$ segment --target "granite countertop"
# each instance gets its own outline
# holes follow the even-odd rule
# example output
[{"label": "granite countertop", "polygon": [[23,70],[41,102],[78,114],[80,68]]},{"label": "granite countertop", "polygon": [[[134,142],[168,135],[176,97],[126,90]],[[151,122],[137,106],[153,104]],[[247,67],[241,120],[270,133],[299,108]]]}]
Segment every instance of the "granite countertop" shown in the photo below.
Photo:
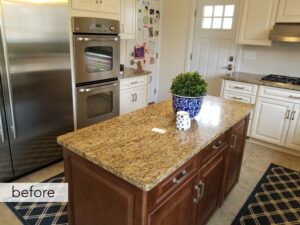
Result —
[{"label": "granite countertop", "polygon": [[273,82],[260,80],[266,75],[250,74],[252,73],[237,72],[239,73],[234,73],[233,76],[223,76],[222,78],[226,80],[230,80],[249,83],[260,85],[275,87],[280,88],[293,90],[298,91],[300,91],[300,85],[296,85]]},{"label": "granite countertop", "polygon": [[[96,124],[86,128],[58,137],[58,143],[72,151],[141,189],[145,191],[149,191],[166,178],[173,172],[247,115],[253,110],[253,105],[228,100],[224,100],[216,97],[206,96],[200,113],[196,119],[192,121],[192,126],[187,132],[181,132],[175,129],[175,115],[172,109],[172,104],[171,100],[152,105],[140,110]],[[163,135],[152,131],[153,128],[160,128],[166,131]]]},{"label": "granite countertop", "polygon": [[129,68],[125,68],[124,70],[124,74],[123,74],[119,76],[121,80],[122,79],[132,78],[134,77],[143,76],[151,74],[151,71],[143,70],[142,72],[135,70],[137,69]]}]

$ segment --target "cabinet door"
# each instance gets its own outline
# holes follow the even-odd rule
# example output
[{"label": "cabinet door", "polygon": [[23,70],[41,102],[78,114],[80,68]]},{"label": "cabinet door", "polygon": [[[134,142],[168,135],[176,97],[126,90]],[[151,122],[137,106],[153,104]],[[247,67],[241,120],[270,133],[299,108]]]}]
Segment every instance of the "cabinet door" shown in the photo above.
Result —
[{"label": "cabinet door", "polygon": [[224,182],[225,186],[224,191],[225,196],[227,196],[237,182],[238,182],[240,171],[244,149],[246,137],[246,130],[248,119],[245,119],[232,128],[230,135],[230,142],[227,156],[225,174]]},{"label": "cabinet door", "polygon": [[131,90],[132,89],[127,89],[129,90],[122,90],[120,93],[120,115],[122,115],[130,112],[133,111],[133,104],[134,96]]},{"label": "cabinet door", "polygon": [[119,14],[120,12],[120,8],[121,4],[120,1],[122,0],[98,0],[99,2],[99,6],[98,8],[100,12],[111,13],[115,13]]},{"label": "cabinet door", "polygon": [[142,86],[140,87],[134,88],[133,93],[134,91],[135,96],[135,100],[133,105],[133,110],[137,110],[143,108],[147,106],[147,95],[148,89],[147,91],[147,86]]},{"label": "cabinet door", "polygon": [[276,22],[300,22],[300,1],[298,0],[280,0],[278,11],[277,15]]},{"label": "cabinet door", "polygon": [[224,171],[224,151],[221,151],[218,155],[202,168],[200,172],[200,181],[199,186],[201,190],[202,194],[202,198],[197,206],[196,211],[195,225],[201,225],[205,224],[217,208],[219,203],[222,183]]},{"label": "cabinet door", "polygon": [[290,121],[290,115],[293,109],[293,105],[292,103],[259,97],[257,102],[256,107],[254,118],[252,125],[251,137],[282,146],[284,146],[289,125]]},{"label": "cabinet door", "polygon": [[72,0],[72,8],[74,9],[83,10],[94,11],[98,11],[98,7],[99,3],[98,5],[99,0]]},{"label": "cabinet door", "polygon": [[300,105],[295,105],[294,109],[291,115],[291,122],[288,133],[287,137],[286,146],[288,148],[300,151]]},{"label": "cabinet door", "polygon": [[120,20],[121,26],[121,38],[124,39],[135,39],[136,25],[136,3],[135,5],[136,0],[121,0],[121,22]]},{"label": "cabinet door", "polygon": [[182,187],[167,200],[159,206],[159,207],[149,214],[148,219],[148,225],[193,225],[193,219],[195,207],[196,204],[193,202],[195,195],[195,188],[198,178],[198,174],[196,174],[188,180]]},{"label": "cabinet door", "polygon": [[239,40],[239,44],[260,45],[267,45],[267,46],[271,45],[271,41],[269,39],[269,33],[275,23],[276,16],[278,5],[278,0],[244,0],[244,4],[241,24],[240,31]]}]

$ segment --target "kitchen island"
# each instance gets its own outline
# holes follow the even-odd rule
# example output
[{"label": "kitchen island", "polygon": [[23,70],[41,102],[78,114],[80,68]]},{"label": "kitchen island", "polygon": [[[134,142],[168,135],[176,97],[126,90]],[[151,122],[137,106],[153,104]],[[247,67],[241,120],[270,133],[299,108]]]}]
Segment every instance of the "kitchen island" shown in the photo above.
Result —
[{"label": "kitchen island", "polygon": [[[245,142],[248,122],[253,105],[206,96],[200,113],[193,122],[189,131],[182,132],[175,129],[175,115],[172,110],[172,101],[166,101],[71,133],[59,137],[57,142],[64,147],[65,177],[69,185],[69,200],[68,217],[70,225],[178,225],[205,224],[214,212],[238,181]],[[157,127],[159,132],[152,129]]]}]

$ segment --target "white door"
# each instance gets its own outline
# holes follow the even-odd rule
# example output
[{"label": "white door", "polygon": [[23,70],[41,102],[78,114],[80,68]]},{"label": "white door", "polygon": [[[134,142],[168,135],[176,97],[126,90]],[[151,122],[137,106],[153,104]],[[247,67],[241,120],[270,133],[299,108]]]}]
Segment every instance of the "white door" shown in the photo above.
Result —
[{"label": "white door", "polygon": [[122,90],[120,93],[120,115],[122,115],[131,112],[133,110],[133,106],[134,96],[131,89],[127,89],[129,90]]},{"label": "white door", "polygon": [[283,146],[285,145],[286,138],[289,126],[290,120],[290,115],[293,109],[293,105],[292,103],[259,97],[256,106],[252,127],[251,137],[258,139],[275,144]]},{"label": "white door", "polygon": [[72,8],[74,9],[83,10],[94,11],[98,11],[98,4],[99,6],[98,1],[100,0],[72,0]]},{"label": "white door", "polygon": [[300,105],[295,105],[294,109],[291,115],[291,122],[288,133],[287,137],[286,146],[288,148],[300,151]]},{"label": "white door", "polygon": [[133,92],[134,92],[135,96],[134,102],[133,105],[133,110],[137,110],[143,108],[147,106],[147,95],[148,89],[147,91],[147,86],[143,86],[135,88]]},{"label": "white door", "polygon": [[235,66],[237,47],[236,42],[238,21],[241,0],[197,0],[197,13],[194,31],[194,39],[192,56],[191,71],[199,71],[200,74],[203,75],[208,83],[208,94],[218,96],[220,96],[221,86],[221,81],[220,77],[232,72],[234,70]]}]

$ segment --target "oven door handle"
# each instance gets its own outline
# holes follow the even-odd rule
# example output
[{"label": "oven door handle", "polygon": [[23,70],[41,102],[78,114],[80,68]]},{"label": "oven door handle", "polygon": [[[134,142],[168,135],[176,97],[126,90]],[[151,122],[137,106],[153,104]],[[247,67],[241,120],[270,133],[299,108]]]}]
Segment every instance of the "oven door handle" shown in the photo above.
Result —
[{"label": "oven door handle", "polygon": [[102,84],[95,86],[97,87],[87,88],[81,88],[80,87],[79,92],[83,93],[88,92],[99,89],[100,88],[110,86],[117,86],[117,83],[113,82],[109,82],[111,83]]},{"label": "oven door handle", "polygon": [[79,37],[75,39],[80,42],[96,41],[117,41],[115,42],[119,41],[119,38],[117,37],[107,38],[101,37],[103,38],[91,38],[83,37]]}]

